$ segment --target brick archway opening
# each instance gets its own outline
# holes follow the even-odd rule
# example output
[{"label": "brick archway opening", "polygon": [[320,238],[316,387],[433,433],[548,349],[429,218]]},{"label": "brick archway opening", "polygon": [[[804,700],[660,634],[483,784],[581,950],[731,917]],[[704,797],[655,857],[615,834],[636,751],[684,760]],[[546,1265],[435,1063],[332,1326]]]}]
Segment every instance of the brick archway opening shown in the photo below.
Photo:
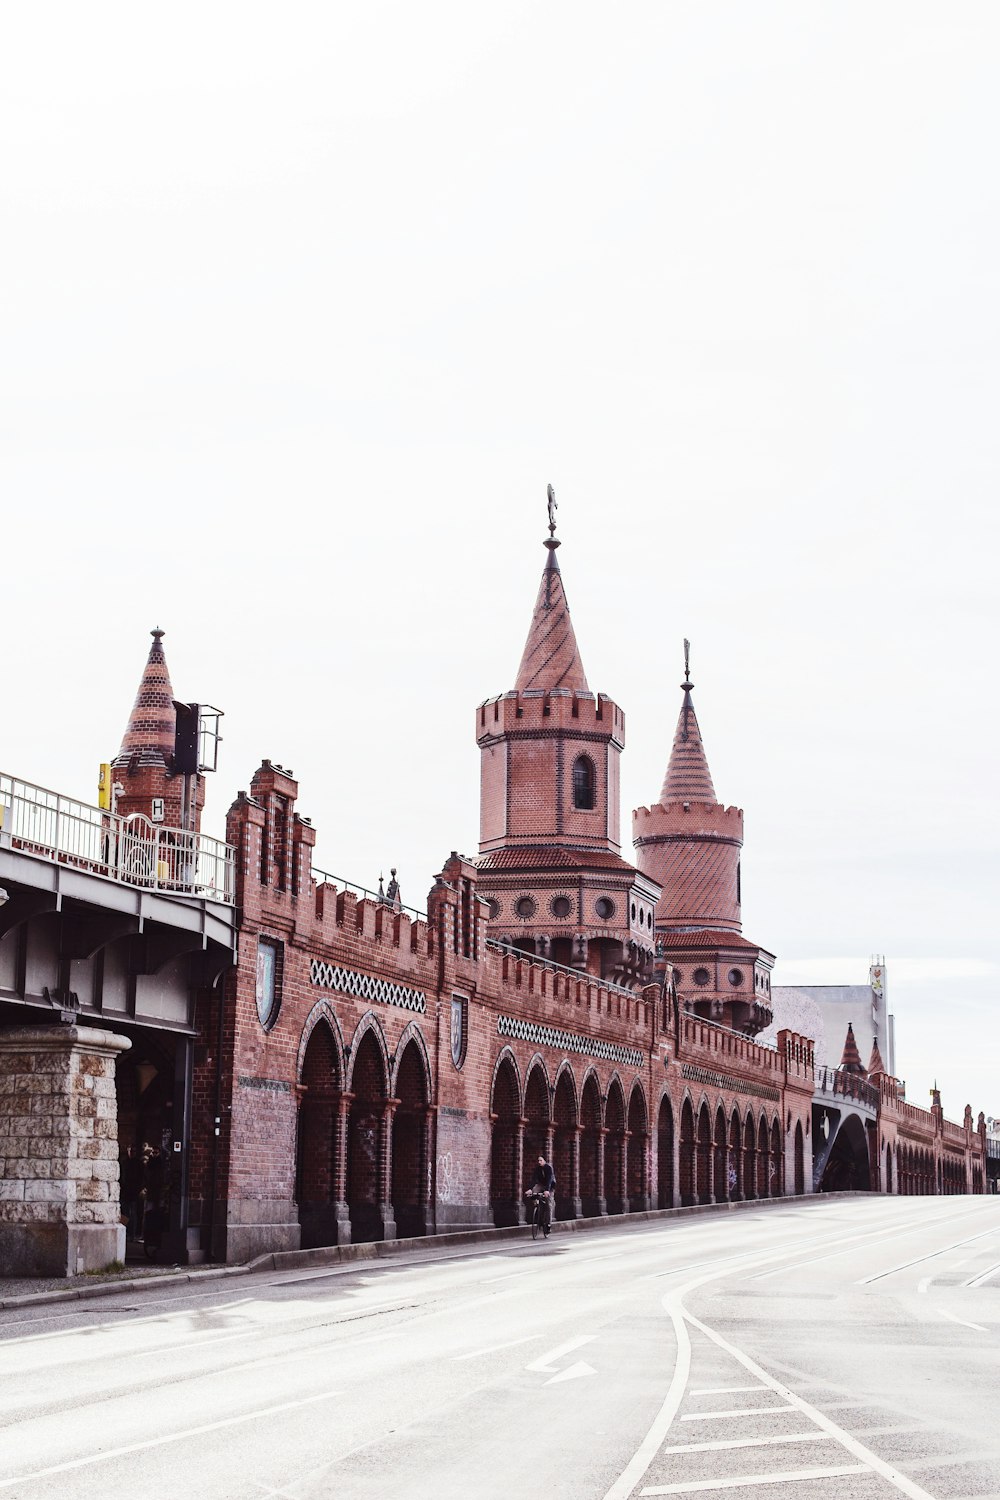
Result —
[{"label": "brick archway opening", "polygon": [[731,1188],[728,1155],[728,1134],[724,1112],[720,1104],[716,1114],[714,1132],[714,1194],[716,1202],[729,1202]]},{"label": "brick archway opening", "polygon": [[383,1208],[387,1201],[384,1142],[388,1085],[383,1055],[373,1030],[367,1030],[357,1045],[352,1078],[352,1100],[348,1119],[347,1195],[353,1242],[379,1240],[385,1237],[386,1226]]},{"label": "brick archway opening", "polygon": [[504,1057],[496,1072],[491,1103],[492,1127],[491,1154],[491,1200],[494,1222],[497,1228],[518,1223],[519,1193],[518,1135],[519,1129],[519,1103],[517,1077],[510,1057]]},{"label": "brick archway opening", "polygon": [[757,1141],[757,1198],[762,1199],[767,1198],[770,1193],[769,1137],[765,1120],[762,1116],[758,1124]]},{"label": "brick archway opening", "polygon": [[664,1094],[659,1106],[657,1126],[657,1196],[658,1208],[673,1208],[674,1188],[673,1148],[674,1144],[674,1133],[673,1114],[669,1098]]},{"label": "brick archway opening", "polygon": [[580,1189],[582,1213],[587,1217],[601,1216],[604,1210],[601,1176],[599,1168],[600,1157],[601,1105],[599,1088],[596,1077],[592,1073],[585,1081],[581,1097],[580,1116],[581,1131],[580,1138]]},{"label": "brick archway opening", "polygon": [[748,1114],[745,1121],[743,1132],[743,1173],[744,1197],[751,1200],[757,1198],[757,1135],[752,1115]]},{"label": "brick archway opening", "polygon": [[427,1113],[429,1104],[424,1063],[417,1041],[411,1039],[405,1047],[396,1075],[396,1096],[398,1100],[392,1123],[392,1205],[397,1234],[404,1237],[425,1235],[427,1231],[428,1164],[427,1145]]},{"label": "brick archway opening", "polygon": [[567,1068],[560,1073],[556,1086],[553,1108],[553,1153],[552,1162],[556,1179],[556,1218],[569,1219],[577,1216],[578,1207],[574,1194],[574,1154],[577,1138],[577,1109],[572,1077]]},{"label": "brick archway opening", "polygon": [[770,1187],[770,1197],[780,1197],[783,1192],[783,1176],[782,1147],[780,1126],[778,1120],[774,1119],[771,1124],[770,1135],[769,1169]]},{"label": "brick archway opening", "polygon": [[628,1206],[629,1212],[643,1212],[649,1208],[647,1157],[648,1127],[645,1097],[640,1086],[636,1083],[630,1096],[628,1114],[627,1160],[626,1169]]},{"label": "brick archway opening", "polygon": [[548,1134],[550,1122],[548,1085],[541,1067],[537,1062],[529,1072],[525,1088],[523,1155],[522,1181],[520,1185],[520,1196],[522,1200],[529,1187],[540,1156],[548,1160],[549,1150]]},{"label": "brick archway opening", "polygon": [[711,1181],[712,1153],[712,1134],[711,1119],[707,1104],[703,1102],[699,1111],[697,1129],[697,1203],[706,1205],[712,1201]]},{"label": "brick archway opening", "polygon": [[693,1109],[689,1098],[685,1098],[682,1108],[680,1135],[680,1153],[679,1166],[681,1206],[693,1205],[695,1201],[695,1131]]},{"label": "brick archway opening", "polygon": [[804,1136],[801,1121],[797,1121],[795,1129],[794,1140],[794,1191],[796,1195],[803,1195],[805,1190]]},{"label": "brick archway opening", "polygon": [[819,1191],[871,1191],[871,1173],[868,1140],[864,1125],[856,1114],[848,1114],[841,1123],[819,1185]]},{"label": "brick archway opening", "polygon": [[303,1250],[338,1243],[338,1161],[339,1113],[341,1097],[339,1051],[334,1033],[325,1020],[320,1020],[311,1033],[303,1060],[300,1086],[302,1091],[298,1114],[296,1192]]},{"label": "brick archway opening", "polygon": [[744,1195],[743,1180],[742,1130],[739,1112],[734,1108],[729,1125],[729,1163],[728,1170],[730,1201],[740,1201]]},{"label": "brick archway opening", "polygon": [[627,1200],[624,1181],[625,1153],[625,1103],[620,1083],[615,1078],[608,1092],[605,1117],[606,1134],[605,1141],[605,1195],[608,1214],[620,1214],[627,1211]]}]

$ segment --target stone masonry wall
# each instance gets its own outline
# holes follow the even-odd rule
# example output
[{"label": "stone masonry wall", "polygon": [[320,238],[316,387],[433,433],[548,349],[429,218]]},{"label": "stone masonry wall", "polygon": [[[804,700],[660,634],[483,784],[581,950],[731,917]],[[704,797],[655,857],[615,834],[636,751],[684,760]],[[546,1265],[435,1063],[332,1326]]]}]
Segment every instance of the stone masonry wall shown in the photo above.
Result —
[{"label": "stone masonry wall", "polygon": [[69,1275],[102,1267],[124,1257],[124,1230],[120,1218],[115,1057],[131,1045],[127,1038],[106,1031],[74,1026],[15,1028],[0,1035],[0,1275]]}]

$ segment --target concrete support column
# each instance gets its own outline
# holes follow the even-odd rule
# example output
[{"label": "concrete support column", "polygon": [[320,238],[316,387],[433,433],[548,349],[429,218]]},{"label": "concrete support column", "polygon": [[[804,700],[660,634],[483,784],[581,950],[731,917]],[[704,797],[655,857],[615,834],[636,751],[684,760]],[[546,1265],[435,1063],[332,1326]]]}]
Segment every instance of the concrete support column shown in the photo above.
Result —
[{"label": "concrete support column", "polygon": [[125,1257],[125,1226],[121,1225],[115,1059],[132,1045],[127,1038],[105,1030],[72,1026],[20,1027],[0,1033],[0,1158],[4,1166],[0,1184],[0,1273],[7,1275],[68,1276],[101,1268]]}]

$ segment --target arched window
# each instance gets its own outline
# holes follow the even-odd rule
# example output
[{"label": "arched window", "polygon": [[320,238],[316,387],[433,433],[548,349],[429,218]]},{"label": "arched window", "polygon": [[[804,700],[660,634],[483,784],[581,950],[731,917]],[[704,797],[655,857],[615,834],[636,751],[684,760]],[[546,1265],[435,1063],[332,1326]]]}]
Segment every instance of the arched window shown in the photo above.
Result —
[{"label": "arched window", "polygon": [[573,804],[575,809],[592,810],[595,806],[595,786],[596,780],[594,762],[586,755],[579,755],[575,761],[573,767]]}]

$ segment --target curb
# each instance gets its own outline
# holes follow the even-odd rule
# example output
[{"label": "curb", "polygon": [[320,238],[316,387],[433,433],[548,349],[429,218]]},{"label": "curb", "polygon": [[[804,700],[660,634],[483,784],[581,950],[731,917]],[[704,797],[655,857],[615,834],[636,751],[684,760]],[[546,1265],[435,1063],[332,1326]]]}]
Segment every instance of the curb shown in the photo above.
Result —
[{"label": "curb", "polygon": [[[527,1224],[497,1228],[488,1226],[432,1235],[303,1250],[268,1252],[242,1265],[171,1271],[163,1274],[22,1295],[0,1300],[0,1311],[99,1298],[122,1293],[140,1293],[150,1288],[231,1278],[264,1272],[389,1259],[422,1250],[527,1240],[531,1228]],[[884,1195],[850,1191],[702,1205],[555,1221],[551,1224],[551,1237],[590,1232],[636,1224],[688,1219],[692,1217],[769,1209],[801,1201],[876,1198]]]}]

